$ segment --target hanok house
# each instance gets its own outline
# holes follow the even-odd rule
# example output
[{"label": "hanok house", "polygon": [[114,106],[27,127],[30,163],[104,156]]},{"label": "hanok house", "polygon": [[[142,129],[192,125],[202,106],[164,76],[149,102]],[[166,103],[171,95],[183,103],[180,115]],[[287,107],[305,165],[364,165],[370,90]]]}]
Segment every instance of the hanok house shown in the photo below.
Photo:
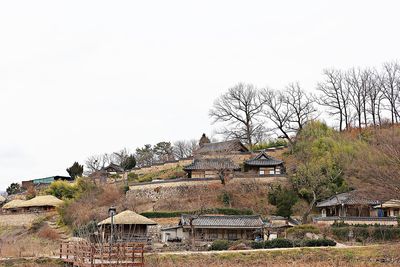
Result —
[{"label": "hanok house", "polygon": [[194,240],[202,242],[210,242],[216,240],[227,240],[231,241],[240,240],[253,240],[257,238],[263,238],[263,227],[264,225],[260,215],[199,215],[201,216],[188,215],[182,214],[179,224],[182,228],[182,241],[191,241],[194,234]]},{"label": "hanok house", "polygon": [[3,206],[3,210],[6,212],[10,213],[21,212],[45,212],[54,211],[56,208],[64,203],[63,201],[51,195],[47,195],[43,196],[38,196],[29,200],[23,201],[25,200],[14,200],[10,202]]},{"label": "hanok house", "polygon": [[377,200],[369,199],[362,196],[356,191],[353,191],[336,195],[335,195],[323,201],[317,203],[316,207],[321,211],[321,216],[314,218],[314,221],[321,224],[332,224],[336,222],[343,222],[349,224],[374,224],[397,225],[397,219],[388,217],[378,217],[378,211],[374,208],[381,203]]},{"label": "hanok house", "polygon": [[249,153],[249,149],[238,140],[230,140],[228,141],[219,142],[211,143],[204,143],[200,148],[195,151],[194,152],[195,155],[201,155],[206,156],[204,155],[223,154],[232,154]]},{"label": "hanok house", "polygon": [[259,176],[272,176],[284,174],[285,170],[284,169],[283,161],[274,158],[269,155],[264,151],[260,153],[255,157],[244,162],[244,171],[247,172],[256,174]]},{"label": "hanok house", "polygon": [[116,164],[112,163],[108,165],[109,166],[103,168],[107,173],[112,175],[113,174],[119,174],[124,173],[124,169],[120,166]]},{"label": "hanok house", "polygon": [[[132,211],[126,210],[114,216],[113,221],[114,226],[113,230],[114,242],[147,242],[150,240],[149,231],[149,227],[157,224],[156,222]],[[98,225],[102,240],[109,241],[111,237],[111,217],[110,217],[98,223]]]},{"label": "hanok house", "polygon": [[187,174],[188,178],[219,178],[220,175],[224,175],[226,177],[233,177],[235,171],[240,171],[240,166],[234,163],[231,159],[225,158],[206,158],[202,159],[196,159],[188,166],[184,167],[184,170]]},{"label": "hanok house", "polygon": [[395,199],[391,199],[391,200],[385,202],[379,205],[377,205],[374,207],[377,211],[378,215],[378,217],[399,217],[400,215],[400,200]]}]

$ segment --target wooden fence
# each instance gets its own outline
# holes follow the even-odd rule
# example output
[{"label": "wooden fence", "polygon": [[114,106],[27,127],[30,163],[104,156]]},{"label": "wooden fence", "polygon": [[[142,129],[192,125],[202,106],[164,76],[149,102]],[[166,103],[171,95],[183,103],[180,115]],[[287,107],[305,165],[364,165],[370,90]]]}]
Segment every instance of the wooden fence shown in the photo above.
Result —
[{"label": "wooden fence", "polygon": [[84,241],[78,241],[74,242],[64,242],[60,244],[60,254],[59,256],[67,265],[80,267],[117,266],[122,266],[126,267],[135,266],[144,266],[144,244],[140,243],[124,242],[112,244],[91,243]]}]

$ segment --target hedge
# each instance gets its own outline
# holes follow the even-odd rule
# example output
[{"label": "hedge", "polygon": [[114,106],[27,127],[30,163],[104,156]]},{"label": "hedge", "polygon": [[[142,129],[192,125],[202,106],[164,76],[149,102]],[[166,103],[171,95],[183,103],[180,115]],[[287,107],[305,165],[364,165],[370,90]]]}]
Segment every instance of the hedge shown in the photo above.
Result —
[{"label": "hedge", "polygon": [[332,240],[326,239],[299,239],[295,240],[283,239],[278,239],[280,238],[272,240],[261,242],[252,242],[250,246],[254,249],[269,248],[267,249],[274,248],[280,248],[301,247],[310,247],[331,246],[335,246],[336,242]]},{"label": "hedge", "polygon": [[[152,212],[144,212],[140,214],[148,218],[166,218],[179,217],[183,214],[195,214],[200,212],[194,211],[156,211]],[[234,215],[252,215],[254,211],[246,209],[223,208],[213,208],[215,209],[211,209],[203,210],[202,213],[209,214],[215,214]]]},{"label": "hedge", "polygon": [[347,240],[349,237],[350,230],[353,234],[352,238],[361,241],[369,240],[374,241],[385,241],[400,240],[400,227],[384,226],[368,226],[370,227],[362,226],[344,226],[342,227],[333,227],[332,230],[333,235],[337,237],[340,240]]}]

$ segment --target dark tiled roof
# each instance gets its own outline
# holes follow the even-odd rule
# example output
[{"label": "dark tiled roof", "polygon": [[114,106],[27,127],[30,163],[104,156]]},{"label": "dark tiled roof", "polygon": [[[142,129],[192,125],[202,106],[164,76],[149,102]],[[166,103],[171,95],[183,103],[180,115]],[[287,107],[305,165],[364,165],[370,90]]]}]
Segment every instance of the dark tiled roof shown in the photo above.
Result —
[{"label": "dark tiled roof", "polygon": [[218,153],[222,153],[243,152],[248,152],[249,150],[238,140],[231,140],[229,141],[220,142],[212,143],[207,143],[203,144],[203,146],[195,151],[196,154],[201,154]]},{"label": "dark tiled roof", "polygon": [[124,172],[124,169],[118,165],[113,163],[111,163],[111,164],[104,168],[104,170],[109,171]]},{"label": "dark tiled roof", "polygon": [[185,166],[184,170],[213,170],[224,169],[233,170],[240,169],[240,166],[234,163],[231,159],[223,158],[208,158],[204,159],[195,159],[190,165],[186,166]]},{"label": "dark tiled roof", "polygon": [[378,200],[375,200],[367,199],[361,196],[358,196],[356,191],[350,191],[352,192],[343,193],[336,195],[333,196],[323,201],[317,203],[316,207],[325,207],[341,205],[341,204],[348,205],[376,205],[380,203]]},{"label": "dark tiled roof", "polygon": [[283,162],[283,161],[276,159],[272,157],[265,153],[265,151],[263,151],[254,158],[246,161],[245,163],[246,165],[255,166],[276,166],[284,163]]},{"label": "dark tiled roof", "polygon": [[186,227],[190,227],[190,219],[193,218],[192,225],[195,227],[208,228],[206,227],[213,228],[260,228],[264,225],[260,215],[220,215],[222,216],[214,215],[201,215],[197,217],[193,215],[188,215],[184,214],[181,216],[180,225]]}]

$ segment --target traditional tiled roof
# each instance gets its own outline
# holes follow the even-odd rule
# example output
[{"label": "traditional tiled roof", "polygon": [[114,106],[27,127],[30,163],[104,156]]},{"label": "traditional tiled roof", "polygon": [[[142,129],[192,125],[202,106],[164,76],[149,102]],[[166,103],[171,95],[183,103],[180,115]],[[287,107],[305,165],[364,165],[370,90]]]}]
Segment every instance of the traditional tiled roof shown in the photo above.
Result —
[{"label": "traditional tiled roof", "polygon": [[179,224],[185,227],[191,227],[190,222],[191,218],[193,218],[192,225],[196,228],[259,228],[263,227],[263,222],[260,215],[202,215],[198,216],[192,215],[182,214]]},{"label": "traditional tiled roof", "polygon": [[189,165],[184,167],[185,172],[186,171],[197,170],[216,170],[220,169],[235,170],[240,169],[240,166],[234,163],[231,159],[223,158],[207,158],[205,159],[196,159]]},{"label": "traditional tiled roof", "polygon": [[207,143],[203,144],[203,146],[195,151],[195,154],[201,154],[222,153],[243,152],[249,152],[249,150],[238,140],[232,140],[228,141],[219,142],[211,143]]},{"label": "traditional tiled roof", "polygon": [[262,151],[262,152],[255,157],[255,158],[245,161],[246,166],[247,165],[254,166],[275,166],[283,164],[283,161],[276,159],[270,156],[264,151]]},{"label": "traditional tiled roof", "polygon": [[124,172],[124,169],[120,166],[116,164],[112,163],[111,162],[108,166],[103,168],[105,170],[109,172],[111,171],[120,172]]},{"label": "traditional tiled roof", "polygon": [[356,191],[350,191],[352,192],[343,193],[336,195],[333,196],[323,201],[317,203],[316,207],[327,207],[340,205],[344,204],[345,205],[376,205],[380,203],[378,200],[373,200],[358,196]]}]

